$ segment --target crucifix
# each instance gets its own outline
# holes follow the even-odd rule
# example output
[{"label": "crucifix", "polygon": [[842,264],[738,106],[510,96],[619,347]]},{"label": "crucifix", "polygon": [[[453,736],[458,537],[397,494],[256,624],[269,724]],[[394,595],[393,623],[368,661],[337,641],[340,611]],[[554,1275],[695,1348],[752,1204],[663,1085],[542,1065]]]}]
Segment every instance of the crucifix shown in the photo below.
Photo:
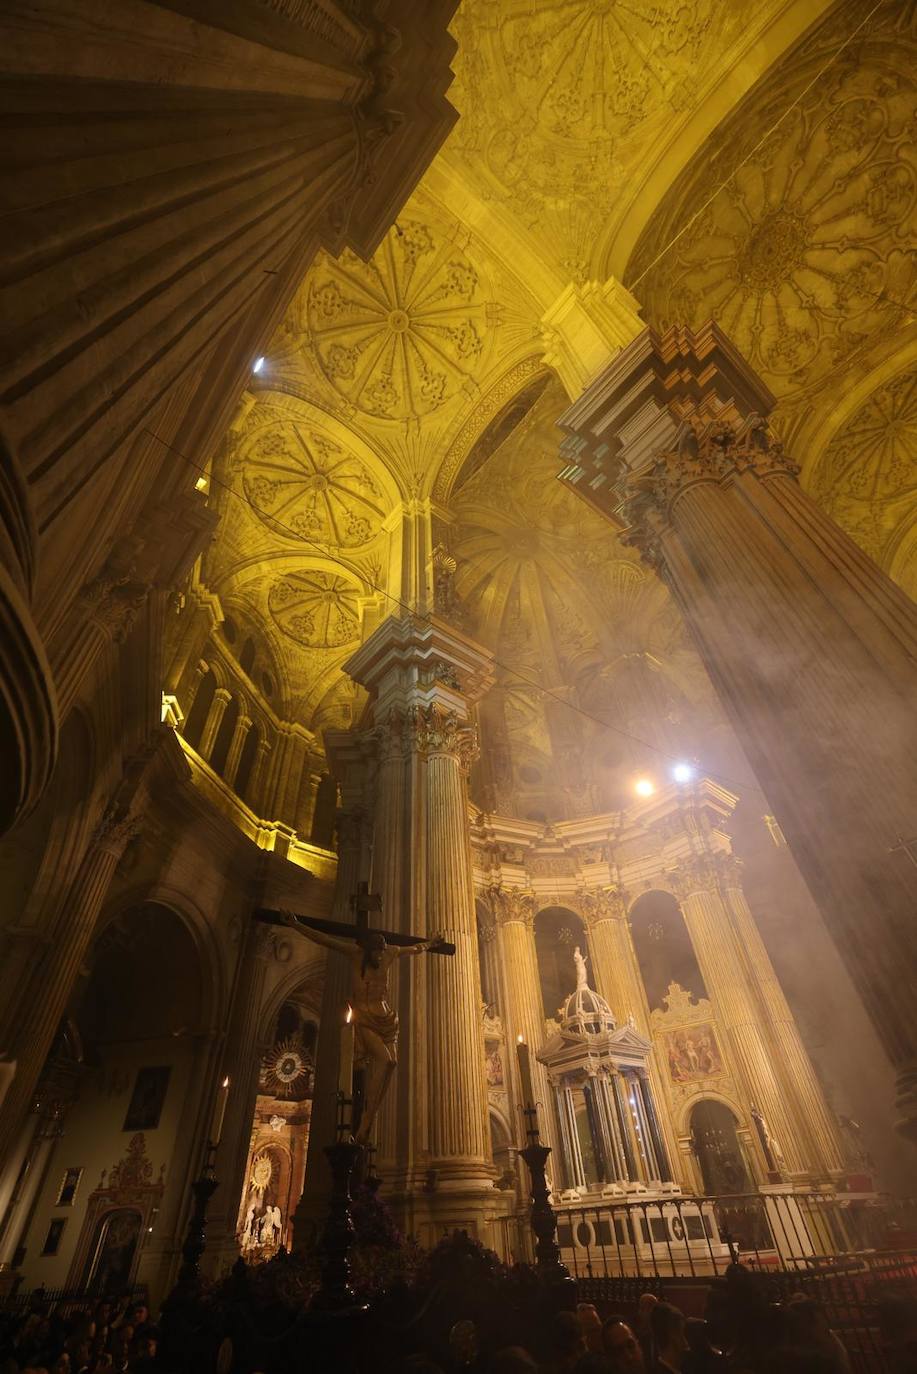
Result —
[{"label": "crucifix", "polygon": [[900,833],[896,837],[897,843],[888,850],[891,855],[900,852],[905,854],[915,868],[917,868],[917,838],[906,842]]},{"label": "crucifix", "polygon": [[359,1144],[366,1143],[397,1064],[398,1017],[391,1003],[389,972],[399,958],[426,952],[452,956],[456,947],[437,934],[429,938],[387,930],[369,924],[370,912],[382,912],[381,896],[370,893],[366,882],[361,882],[350,900],[355,922],[351,923],[302,916],[286,910],[259,908],[254,913],[256,921],[293,928],[314,942],[346,955],[351,967],[351,1001],[355,1034],[356,1060],[365,1066],[366,1082],[364,1108],[355,1140]]}]

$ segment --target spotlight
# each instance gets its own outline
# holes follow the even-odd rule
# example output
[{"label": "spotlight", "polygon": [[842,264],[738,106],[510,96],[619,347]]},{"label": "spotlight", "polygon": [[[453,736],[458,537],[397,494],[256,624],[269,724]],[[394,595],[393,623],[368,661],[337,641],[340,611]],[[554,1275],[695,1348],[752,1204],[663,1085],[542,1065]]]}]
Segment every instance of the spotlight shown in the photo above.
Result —
[{"label": "spotlight", "polygon": [[252,368],[252,372],[256,374],[260,373],[264,367],[266,360],[264,356],[260,356],[255,359]]},{"label": "spotlight", "polygon": [[675,764],[672,770],[672,775],[674,780],[679,783],[686,783],[692,780],[695,774],[695,770],[689,763],[682,762]]},{"label": "spotlight", "polygon": [[649,797],[653,795],[656,789],[652,781],[648,778],[639,778],[634,785],[634,790],[637,795],[641,797]]}]

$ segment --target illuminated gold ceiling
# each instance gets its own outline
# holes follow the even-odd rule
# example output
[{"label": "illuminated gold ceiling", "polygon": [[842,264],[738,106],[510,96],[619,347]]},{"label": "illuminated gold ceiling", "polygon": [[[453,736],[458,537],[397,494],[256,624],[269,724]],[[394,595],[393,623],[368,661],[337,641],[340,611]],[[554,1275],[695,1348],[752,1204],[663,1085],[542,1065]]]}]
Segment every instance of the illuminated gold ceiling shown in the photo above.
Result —
[{"label": "illuminated gold ceiling", "polygon": [[[813,493],[904,585],[917,586],[914,394],[917,334],[910,309],[915,174],[912,7],[888,2],[837,62],[832,57],[864,17],[862,5],[817,0],[678,0],[463,0],[455,21],[457,126],[371,262],[319,255],[290,308],[215,469],[234,495],[212,488],[223,518],[203,575],[210,589],[269,639],[286,715],[314,729],[350,722],[354,700],[340,667],[368,627],[406,602],[423,607],[433,596],[430,550],[438,540],[456,562],[453,591],[469,624],[501,657],[602,715],[609,709],[638,726],[637,701],[650,702],[660,730],[689,730],[687,701],[704,713],[707,690],[665,595],[585,508],[555,485],[553,421],[565,399],[553,381],[516,429],[506,418],[518,396],[534,396],[545,373],[545,315],[572,285],[624,280],[653,324],[718,317],[779,397],[778,419]],[[507,721],[542,769],[551,727],[529,686],[502,681]]]}]

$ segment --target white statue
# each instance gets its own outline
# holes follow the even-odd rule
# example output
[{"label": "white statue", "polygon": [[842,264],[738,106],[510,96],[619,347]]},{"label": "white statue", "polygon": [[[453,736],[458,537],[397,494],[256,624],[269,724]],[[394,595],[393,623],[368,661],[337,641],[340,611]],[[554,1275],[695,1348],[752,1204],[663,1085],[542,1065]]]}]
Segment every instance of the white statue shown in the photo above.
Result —
[{"label": "white statue", "polygon": [[575,946],[573,954],[573,957],[576,968],[576,992],[588,989],[587,958],[583,956],[579,946]]},{"label": "white statue", "polygon": [[242,1235],[242,1248],[250,1248],[255,1242],[255,1235],[256,1225],[255,1218],[256,1204],[252,1203],[249,1207],[246,1214]]}]

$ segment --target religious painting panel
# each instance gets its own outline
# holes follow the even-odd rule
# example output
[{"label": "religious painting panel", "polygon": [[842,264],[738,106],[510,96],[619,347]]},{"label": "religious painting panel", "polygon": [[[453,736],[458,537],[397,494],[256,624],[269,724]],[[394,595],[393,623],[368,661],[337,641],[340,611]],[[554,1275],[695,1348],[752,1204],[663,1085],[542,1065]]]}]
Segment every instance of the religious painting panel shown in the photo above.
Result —
[{"label": "religious painting panel", "polygon": [[55,1204],[59,1207],[73,1205],[83,1171],[82,1167],[73,1167],[66,1170],[60,1184]]},{"label": "religious painting panel", "polygon": [[171,1070],[170,1066],[143,1066],[138,1071],[122,1130],[135,1132],[150,1131],[158,1128],[167,1092]]},{"label": "religious painting panel", "polygon": [[50,1221],[41,1252],[42,1257],[49,1257],[54,1256],[58,1253],[68,1218],[55,1218]]},{"label": "religious painting panel", "polygon": [[672,1082],[679,1084],[697,1082],[722,1075],[724,1069],[720,1051],[714,1030],[709,1022],[698,1024],[667,1032],[664,1037],[668,1065]]},{"label": "religious painting panel", "polygon": [[81,1287],[85,1292],[102,1295],[119,1293],[129,1287],[142,1224],[142,1213],[136,1208],[125,1207],[112,1209],[98,1220]]}]

